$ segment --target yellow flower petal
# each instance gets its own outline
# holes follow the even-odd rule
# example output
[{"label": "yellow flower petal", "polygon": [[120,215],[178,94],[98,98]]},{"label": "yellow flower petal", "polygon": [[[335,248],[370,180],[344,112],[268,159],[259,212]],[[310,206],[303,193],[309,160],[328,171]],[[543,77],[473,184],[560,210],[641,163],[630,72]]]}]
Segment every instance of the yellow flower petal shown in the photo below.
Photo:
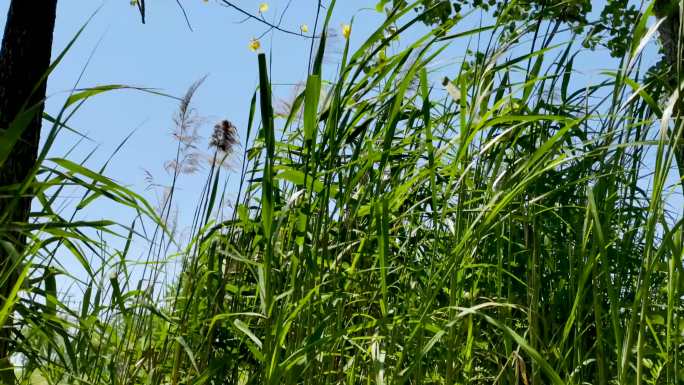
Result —
[{"label": "yellow flower petal", "polygon": [[307,24],[301,24],[300,29],[301,32],[303,33],[307,33],[309,32],[309,28]]},{"label": "yellow flower petal", "polygon": [[269,10],[269,6],[268,3],[264,3],[266,2],[262,3],[261,3],[259,7],[259,11],[260,13],[264,13],[268,11]]},{"label": "yellow flower petal", "polygon": [[342,27],[342,35],[343,35],[345,39],[349,39],[351,32],[351,26],[348,24],[344,24]]},{"label": "yellow flower petal", "polygon": [[259,40],[254,38],[250,42],[249,47],[252,51],[256,52],[260,49],[261,45],[261,44]]}]

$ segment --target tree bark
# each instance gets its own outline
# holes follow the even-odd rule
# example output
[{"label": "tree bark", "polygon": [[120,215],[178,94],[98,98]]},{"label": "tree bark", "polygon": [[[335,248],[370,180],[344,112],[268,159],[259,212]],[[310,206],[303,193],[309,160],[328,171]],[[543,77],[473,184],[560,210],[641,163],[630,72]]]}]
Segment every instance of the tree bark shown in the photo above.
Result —
[{"label": "tree bark", "polygon": [[[35,106],[35,113],[12,149],[4,164],[0,165],[0,240],[8,242],[21,256],[26,242],[26,237],[20,226],[28,222],[31,202],[31,191],[20,196],[15,188],[29,176],[36,163],[46,88],[46,74],[49,69],[57,0],[12,0],[9,9],[0,52],[0,137],[4,135],[11,123],[20,112]],[[11,352],[11,342],[12,328],[5,326],[0,332],[0,360],[8,357]],[[12,268],[12,262],[8,250],[0,246],[0,272],[5,272]],[[0,307],[4,303],[16,280],[11,278],[0,285]]]}]

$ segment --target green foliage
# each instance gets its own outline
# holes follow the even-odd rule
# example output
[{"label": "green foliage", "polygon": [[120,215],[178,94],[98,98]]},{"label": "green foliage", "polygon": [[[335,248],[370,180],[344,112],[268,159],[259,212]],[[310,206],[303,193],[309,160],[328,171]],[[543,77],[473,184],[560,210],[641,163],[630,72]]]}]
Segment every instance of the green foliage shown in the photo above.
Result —
[{"label": "green foliage", "polygon": [[[40,207],[24,230],[32,241],[24,254],[17,257],[30,282],[13,295],[15,319],[22,327],[13,347],[24,360],[17,377],[25,384],[457,384],[682,384],[684,365],[684,292],[681,213],[670,212],[669,182],[684,124],[674,114],[677,95],[669,95],[657,74],[640,75],[641,36],[629,41],[624,64],[592,84],[579,83],[575,58],[583,49],[576,42],[541,32],[557,23],[528,16],[511,31],[509,20],[502,12],[490,28],[463,29],[457,19],[397,48],[386,35],[390,27],[399,33],[431,17],[398,7],[356,51],[346,44],[335,72],[324,66],[325,34],[305,86],[284,116],[274,117],[266,56],[258,57],[259,86],[252,99],[235,207],[227,218],[219,215],[225,178],[220,166],[212,164],[196,207],[190,240],[180,247],[165,226],[169,209],[155,210],[138,194],[70,159],[45,159],[33,183]],[[60,299],[56,275],[68,279],[69,272],[55,264],[55,245],[73,254],[87,273],[80,307]],[[75,215],[97,199],[107,199],[136,213],[133,224],[80,220]],[[473,36],[492,39],[488,47],[473,47],[442,82],[431,71],[449,46]],[[141,237],[151,245],[143,280],[131,278],[130,244]],[[53,201],[66,186],[78,186],[85,195],[70,218],[56,212]],[[75,109],[83,100],[121,87],[103,86],[81,91],[68,99],[65,109]],[[166,282],[157,269],[179,260],[181,273]],[[120,248],[103,241],[105,233],[124,241]],[[67,125],[60,112],[53,129]],[[187,111],[190,96],[181,99],[181,108]]]},{"label": "green foliage", "polygon": [[[548,20],[565,24],[571,27],[577,33],[588,30],[584,45],[588,47],[605,46],[613,56],[620,57],[624,55],[629,43],[632,27],[640,16],[640,12],[635,5],[626,0],[607,0],[597,20],[588,20],[587,18],[593,7],[592,2],[588,0],[550,1],[546,0],[524,1],[470,0],[420,0],[414,10],[423,14],[422,21],[433,26],[445,23],[450,19],[459,17],[463,14],[472,10],[481,10],[502,22],[507,24],[511,32],[521,23],[526,23],[532,20]],[[406,0],[383,0],[378,3],[377,8],[383,11],[390,2],[393,8],[402,8],[408,5]]]}]

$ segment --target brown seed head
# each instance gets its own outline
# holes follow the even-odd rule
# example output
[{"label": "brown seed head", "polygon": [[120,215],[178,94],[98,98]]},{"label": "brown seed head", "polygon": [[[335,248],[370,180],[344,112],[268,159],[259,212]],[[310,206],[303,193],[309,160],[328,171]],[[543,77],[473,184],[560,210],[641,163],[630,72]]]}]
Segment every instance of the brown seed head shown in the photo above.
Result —
[{"label": "brown seed head", "polygon": [[210,147],[214,147],[223,152],[228,154],[232,152],[234,146],[239,143],[237,133],[237,129],[229,120],[224,120],[221,122],[216,124],[210,141]]}]

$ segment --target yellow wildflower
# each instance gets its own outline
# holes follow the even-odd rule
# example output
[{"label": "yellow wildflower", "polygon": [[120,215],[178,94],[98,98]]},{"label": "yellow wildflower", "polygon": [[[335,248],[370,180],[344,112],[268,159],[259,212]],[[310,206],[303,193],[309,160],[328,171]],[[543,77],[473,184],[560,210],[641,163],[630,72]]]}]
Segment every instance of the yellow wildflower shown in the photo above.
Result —
[{"label": "yellow wildflower", "polygon": [[386,56],[386,51],[387,50],[383,49],[378,53],[378,63],[380,64],[385,63],[388,59],[387,54]]},{"label": "yellow wildflower", "polygon": [[343,35],[345,39],[349,39],[351,32],[351,25],[347,24],[344,24],[342,27],[342,35]]},{"label": "yellow wildflower", "polygon": [[259,7],[259,11],[260,13],[264,13],[268,11],[269,10],[269,6],[268,3],[262,2]]},{"label": "yellow wildflower", "polygon": [[251,50],[255,52],[259,50],[261,46],[261,44],[259,40],[255,38],[253,38],[250,42],[249,47]]},{"label": "yellow wildflower", "polygon": [[301,24],[300,29],[301,32],[303,33],[307,33],[309,32],[309,28],[307,24]]}]

